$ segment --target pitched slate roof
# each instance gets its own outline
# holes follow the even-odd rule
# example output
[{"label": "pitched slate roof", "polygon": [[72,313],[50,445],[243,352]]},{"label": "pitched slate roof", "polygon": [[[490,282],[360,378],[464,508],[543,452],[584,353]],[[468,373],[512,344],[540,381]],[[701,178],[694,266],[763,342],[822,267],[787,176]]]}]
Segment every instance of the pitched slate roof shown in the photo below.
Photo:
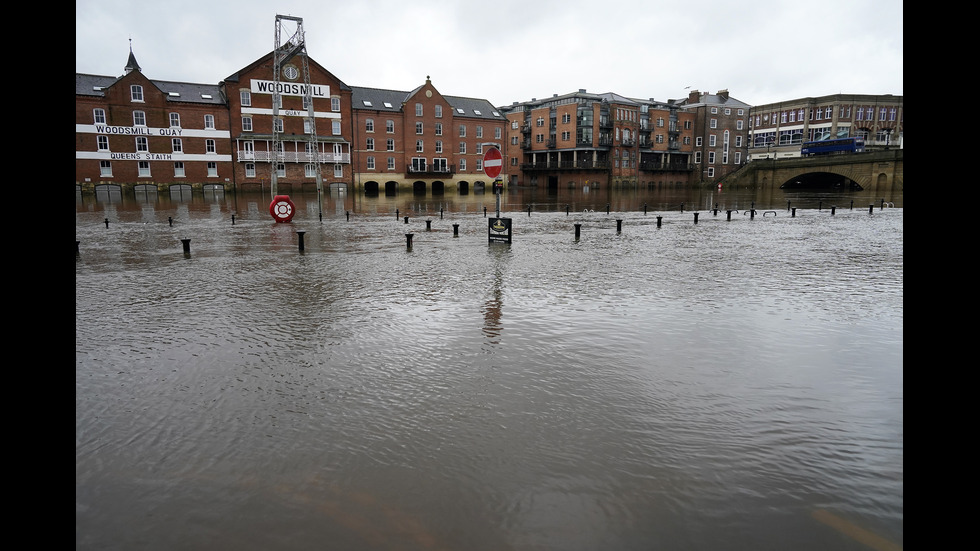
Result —
[{"label": "pitched slate roof", "polygon": [[[149,81],[168,96],[168,101],[175,102],[197,103],[221,105],[226,103],[225,98],[218,85],[156,80]],[[114,84],[123,77],[114,77],[76,73],[76,95],[102,97],[104,96],[104,89]]]},{"label": "pitched slate roof", "polygon": [[[402,111],[403,103],[407,101],[417,89],[412,91],[402,91],[359,87],[353,86],[352,91],[352,108],[357,109],[398,112]],[[484,99],[448,96],[444,96],[453,112],[454,116],[462,116],[492,120],[504,120],[504,118],[490,102]]]}]

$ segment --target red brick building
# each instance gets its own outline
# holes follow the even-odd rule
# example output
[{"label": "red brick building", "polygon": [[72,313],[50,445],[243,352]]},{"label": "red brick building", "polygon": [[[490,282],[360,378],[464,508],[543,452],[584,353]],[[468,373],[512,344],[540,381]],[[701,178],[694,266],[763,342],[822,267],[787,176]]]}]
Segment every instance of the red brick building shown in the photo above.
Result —
[{"label": "red brick building", "polygon": [[76,74],[76,184],[82,191],[93,191],[96,185],[107,184],[116,189],[152,191],[178,186],[225,188],[234,181],[229,128],[229,113],[219,86],[152,80],[143,75],[131,51],[124,74],[119,77]]}]

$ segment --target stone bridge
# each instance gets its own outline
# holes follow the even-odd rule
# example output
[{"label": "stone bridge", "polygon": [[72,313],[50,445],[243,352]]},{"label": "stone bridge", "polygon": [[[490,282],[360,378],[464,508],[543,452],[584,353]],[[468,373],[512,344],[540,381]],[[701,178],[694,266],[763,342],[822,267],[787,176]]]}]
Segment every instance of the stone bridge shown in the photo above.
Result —
[{"label": "stone bridge", "polygon": [[904,148],[879,151],[839,155],[828,155],[782,159],[764,159],[752,161],[718,182],[723,186],[741,186],[761,188],[837,188],[866,190],[885,195],[895,192],[903,192]]}]

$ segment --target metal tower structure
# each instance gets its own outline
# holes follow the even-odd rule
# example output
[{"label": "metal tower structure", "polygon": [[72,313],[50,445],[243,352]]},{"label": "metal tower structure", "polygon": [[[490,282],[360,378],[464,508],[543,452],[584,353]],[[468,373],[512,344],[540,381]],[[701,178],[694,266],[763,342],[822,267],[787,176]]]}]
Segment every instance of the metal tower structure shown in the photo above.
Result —
[{"label": "metal tower structure", "polygon": [[[282,140],[283,126],[279,121],[279,112],[282,103],[280,82],[283,66],[296,56],[301,57],[303,83],[304,105],[307,111],[306,122],[308,129],[307,157],[315,172],[318,201],[322,192],[322,182],[320,162],[320,146],[317,136],[309,68],[309,61],[305,41],[302,18],[277,14],[275,28],[275,45],[273,53],[273,139],[271,160],[272,164],[271,177],[271,188],[273,197],[277,196],[277,175],[279,163],[286,163]],[[283,42],[283,21],[293,22],[296,26],[295,32]]]}]

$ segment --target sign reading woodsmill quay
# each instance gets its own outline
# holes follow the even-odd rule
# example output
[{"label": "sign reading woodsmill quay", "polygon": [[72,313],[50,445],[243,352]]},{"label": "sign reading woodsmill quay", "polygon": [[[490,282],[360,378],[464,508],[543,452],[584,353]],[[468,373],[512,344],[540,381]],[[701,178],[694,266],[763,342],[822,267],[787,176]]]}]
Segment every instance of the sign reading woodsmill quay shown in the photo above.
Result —
[{"label": "sign reading woodsmill quay", "polygon": [[490,243],[500,242],[511,243],[512,241],[512,220],[509,218],[503,218],[498,217],[489,219],[489,227],[488,234]]}]

